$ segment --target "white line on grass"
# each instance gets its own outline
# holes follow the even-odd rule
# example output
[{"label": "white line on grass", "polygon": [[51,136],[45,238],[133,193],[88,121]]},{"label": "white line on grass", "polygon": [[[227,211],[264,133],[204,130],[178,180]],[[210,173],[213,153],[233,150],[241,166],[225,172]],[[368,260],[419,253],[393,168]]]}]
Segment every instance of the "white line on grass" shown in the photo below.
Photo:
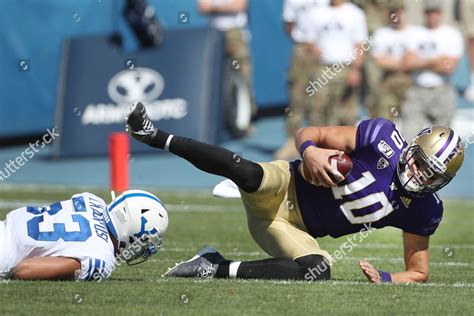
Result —
[{"label": "white line on grass", "polygon": [[[166,204],[167,210],[172,211],[189,212],[187,211],[198,212],[218,212],[243,211],[243,207],[236,206],[222,205],[196,204],[187,204],[184,203],[180,204]],[[0,200],[0,208],[8,208],[13,209],[20,208],[26,206],[38,206],[49,205],[52,201],[26,200],[19,201],[5,200]]]},{"label": "white line on grass", "polygon": [[[235,279],[234,282],[241,283],[257,283],[284,284],[317,284],[333,286],[351,286],[355,285],[370,286],[393,286],[395,285],[390,283],[374,284],[370,283],[366,281],[346,281],[342,280],[328,281],[319,281],[317,282],[285,280],[253,280]],[[467,283],[457,282],[452,284],[448,283],[420,283],[398,284],[394,286],[402,286],[425,287],[436,287],[459,288],[474,288],[474,283]],[[194,283],[209,282],[205,280],[194,279]]]}]

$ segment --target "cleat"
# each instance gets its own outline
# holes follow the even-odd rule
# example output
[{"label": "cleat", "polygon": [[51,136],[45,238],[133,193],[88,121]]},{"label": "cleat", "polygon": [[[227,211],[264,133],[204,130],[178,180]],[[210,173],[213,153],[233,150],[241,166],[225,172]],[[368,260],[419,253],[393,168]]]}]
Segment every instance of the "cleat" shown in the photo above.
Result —
[{"label": "cleat", "polygon": [[176,264],[173,268],[170,269],[162,276],[167,277],[185,277],[208,278],[214,278],[216,274],[219,265],[222,261],[226,260],[217,250],[209,246],[206,246],[200,251],[194,257],[187,261]]},{"label": "cleat", "polygon": [[126,131],[135,139],[143,143],[148,144],[152,141],[157,131],[154,127],[152,123],[147,114],[145,106],[140,102],[135,102],[132,106],[129,114],[126,119]]}]

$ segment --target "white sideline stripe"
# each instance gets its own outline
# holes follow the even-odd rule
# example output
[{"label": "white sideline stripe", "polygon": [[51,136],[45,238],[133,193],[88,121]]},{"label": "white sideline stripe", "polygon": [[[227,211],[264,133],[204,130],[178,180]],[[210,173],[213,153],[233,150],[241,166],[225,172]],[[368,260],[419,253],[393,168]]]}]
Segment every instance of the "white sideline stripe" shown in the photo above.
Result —
[{"label": "white sideline stripe", "polygon": [[[50,193],[51,191],[62,192],[70,192],[74,191],[75,193],[86,192],[103,191],[105,187],[91,185],[83,186],[79,185],[69,186],[49,184],[16,184],[3,182],[2,184],[0,181],[0,192],[34,192],[36,193],[41,192]],[[150,186],[140,186],[139,189],[163,192],[167,194],[174,194],[175,197],[192,195],[195,197],[207,198],[212,197],[212,192],[208,189],[197,189],[175,188],[177,189],[169,188],[162,188]]]},{"label": "white sideline stripe", "polygon": [[[404,258],[390,258],[370,257],[345,257],[339,260],[336,259],[336,261],[352,261],[357,262],[360,260],[372,261],[381,262],[389,262],[393,263],[404,262]],[[472,263],[462,262],[447,261],[443,261],[441,262],[430,262],[430,265],[437,266],[470,266],[471,264]]]},{"label": "white sideline stripe", "polygon": [[[460,282],[452,283],[420,283],[398,284],[385,283],[379,284],[373,284],[366,281],[320,281],[316,282],[304,281],[297,281],[275,280],[254,280],[240,279],[236,279],[232,282],[245,283],[252,283],[273,284],[284,285],[307,284],[311,284],[311,286],[350,286],[354,285],[369,286],[395,286],[418,287],[433,287],[456,288],[474,288],[474,283],[464,283]],[[196,283],[206,283],[212,281],[208,279],[194,279],[193,282]]]},{"label": "white sideline stripe", "polygon": [[[428,287],[439,287],[462,288],[474,288],[474,283],[467,283],[457,282],[452,284],[446,283],[421,283],[399,284],[403,286]],[[362,281],[328,281],[327,283],[331,285],[365,285],[374,286],[371,283]],[[375,286],[393,286],[393,284],[387,283],[382,283]]]},{"label": "white sideline stripe", "polygon": [[[243,211],[243,207],[224,205],[195,204],[189,204],[184,203],[180,204],[166,204],[167,210],[172,211],[180,211],[187,212],[185,211],[202,212],[216,212]],[[10,208],[11,210],[22,207],[27,206],[38,206],[49,205],[52,201],[46,201],[30,200],[32,201],[24,200],[20,201],[4,200],[0,200],[0,208]]]}]

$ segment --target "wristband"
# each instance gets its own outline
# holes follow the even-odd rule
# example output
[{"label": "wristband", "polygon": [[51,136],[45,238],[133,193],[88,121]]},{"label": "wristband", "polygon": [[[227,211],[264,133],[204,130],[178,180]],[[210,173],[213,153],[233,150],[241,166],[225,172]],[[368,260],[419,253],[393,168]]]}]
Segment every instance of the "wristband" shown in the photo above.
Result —
[{"label": "wristband", "polygon": [[392,282],[392,278],[390,273],[384,271],[378,270],[378,272],[381,278],[381,281],[384,283],[390,283]]},{"label": "wristband", "polygon": [[312,141],[308,140],[304,142],[300,145],[299,151],[301,158],[303,158],[303,154],[306,149],[311,146],[317,147],[316,143]]}]

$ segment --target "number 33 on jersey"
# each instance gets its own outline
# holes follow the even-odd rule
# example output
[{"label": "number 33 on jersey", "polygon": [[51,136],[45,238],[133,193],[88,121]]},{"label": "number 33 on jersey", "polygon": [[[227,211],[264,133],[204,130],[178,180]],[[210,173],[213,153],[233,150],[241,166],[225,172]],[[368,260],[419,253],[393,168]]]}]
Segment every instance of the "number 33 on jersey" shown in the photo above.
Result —
[{"label": "number 33 on jersey", "polygon": [[5,222],[6,232],[9,237],[6,243],[6,257],[2,261],[3,269],[12,268],[25,259],[36,257],[60,256],[74,258],[81,262],[81,271],[79,271],[78,280],[92,280],[96,275],[106,279],[112,271],[115,265],[114,247],[110,238],[109,233],[104,221],[103,214],[106,210],[106,204],[101,198],[89,193],[75,194],[70,200],[63,201],[42,207],[26,207],[15,210],[9,213]]}]

